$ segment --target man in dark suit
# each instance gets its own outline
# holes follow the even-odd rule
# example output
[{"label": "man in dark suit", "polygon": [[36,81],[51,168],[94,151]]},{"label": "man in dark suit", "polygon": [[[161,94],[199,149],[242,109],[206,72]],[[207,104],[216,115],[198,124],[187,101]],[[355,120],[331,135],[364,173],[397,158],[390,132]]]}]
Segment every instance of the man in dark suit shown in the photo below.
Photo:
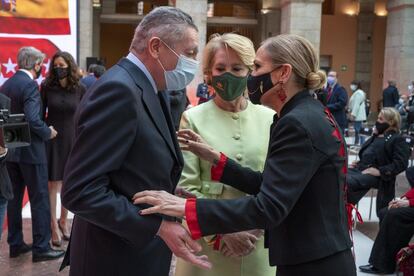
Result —
[{"label": "man in dark suit", "polygon": [[[7,201],[12,199],[13,195],[11,183],[8,175],[6,165],[6,161],[7,149],[2,146],[2,141],[0,140],[0,240],[1,236],[5,214],[7,207]],[[0,93],[0,109],[5,109],[10,110],[10,99],[4,95]],[[2,134],[0,128],[0,139]]]},{"label": "man in dark suit", "polygon": [[396,85],[395,81],[389,80],[388,83],[388,87],[384,89],[383,94],[383,107],[391,107],[395,108],[395,107],[399,102],[399,92],[397,88],[396,89]]},{"label": "man in dark suit", "polygon": [[199,245],[194,243],[186,230],[178,223],[167,217],[155,216],[144,217],[139,215],[142,206],[133,206],[132,197],[136,192],[151,189],[162,190],[173,193],[180,176],[183,164],[182,156],[177,141],[164,90],[182,90],[193,78],[199,66],[195,60],[198,46],[198,31],[190,16],[176,8],[168,7],[160,7],[145,16],[136,29],[129,55],[121,60],[104,74],[84,96],[75,116],[75,140],[73,148],[66,165],[62,191],[62,204],[75,214],[70,243],[62,267],[70,263],[70,275],[125,275],[164,276],[169,274],[172,249],[176,255],[196,264],[204,264],[204,259],[195,255],[192,250],[200,250]]},{"label": "man in dark suit", "polygon": [[348,96],[345,88],[341,86],[338,82],[337,76],[337,72],[333,71],[330,71],[327,78],[327,82],[328,84],[325,90],[326,96],[326,101],[327,99],[326,105],[334,117],[341,129],[343,134],[345,128],[347,128],[347,122],[346,113],[345,109],[348,101]]},{"label": "man in dark suit", "polygon": [[[24,113],[30,127],[31,145],[23,148],[16,148],[7,160],[7,168],[12,182],[14,197],[8,204],[8,241],[10,248],[10,258],[16,257],[31,250],[33,250],[33,263],[62,257],[65,251],[51,249],[49,243],[51,234],[50,225],[50,208],[48,195],[47,162],[45,148],[45,141],[53,138],[58,134],[52,127],[48,127],[41,118],[41,101],[37,83],[33,80],[40,75],[44,58],[44,54],[32,47],[24,47],[19,50],[17,59],[19,68],[15,75],[5,82],[1,88],[0,92],[10,98],[11,102],[10,113]],[[30,201],[32,221],[33,243],[33,248],[24,243],[22,228],[22,203],[25,187],[27,187]]]}]

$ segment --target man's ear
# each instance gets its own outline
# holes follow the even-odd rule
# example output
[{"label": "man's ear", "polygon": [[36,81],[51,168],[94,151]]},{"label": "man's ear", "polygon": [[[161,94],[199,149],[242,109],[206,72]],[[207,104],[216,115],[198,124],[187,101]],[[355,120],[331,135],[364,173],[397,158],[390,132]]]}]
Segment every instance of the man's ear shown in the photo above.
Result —
[{"label": "man's ear", "polygon": [[152,38],[148,40],[147,47],[149,53],[154,59],[158,59],[159,57],[159,52],[161,44],[161,40],[157,37],[152,37]]}]

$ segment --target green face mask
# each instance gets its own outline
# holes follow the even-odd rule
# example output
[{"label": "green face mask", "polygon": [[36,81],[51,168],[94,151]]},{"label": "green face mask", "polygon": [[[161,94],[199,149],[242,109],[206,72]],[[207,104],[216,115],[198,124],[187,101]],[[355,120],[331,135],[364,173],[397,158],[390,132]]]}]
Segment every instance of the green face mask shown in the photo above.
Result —
[{"label": "green face mask", "polygon": [[238,77],[229,72],[226,72],[221,75],[212,77],[212,85],[216,92],[223,100],[228,101],[232,101],[239,97],[246,90],[247,82],[247,76],[243,77]]}]

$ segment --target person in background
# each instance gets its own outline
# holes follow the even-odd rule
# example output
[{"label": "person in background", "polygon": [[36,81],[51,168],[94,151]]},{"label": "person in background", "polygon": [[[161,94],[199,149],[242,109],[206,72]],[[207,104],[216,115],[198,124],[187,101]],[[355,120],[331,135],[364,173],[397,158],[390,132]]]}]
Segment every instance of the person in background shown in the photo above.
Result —
[{"label": "person in background", "polygon": [[[0,241],[4,222],[5,215],[7,208],[7,201],[12,199],[13,197],[12,185],[7,171],[6,162],[6,155],[8,154],[8,150],[1,145],[5,146],[2,140],[3,136],[2,130],[0,128]],[[0,109],[5,109],[10,110],[10,99],[6,96],[0,93]]]},{"label": "person in background", "polygon": [[[254,170],[263,171],[269,137],[268,130],[273,120],[274,111],[260,105],[254,105],[245,97],[248,73],[253,70],[255,53],[253,43],[246,37],[231,33],[212,36],[204,49],[202,66],[204,74],[215,90],[217,96],[208,102],[190,109],[184,112],[181,123],[181,129],[191,129],[205,139],[210,145],[227,153],[244,165],[249,164]],[[268,265],[268,250],[264,248],[263,230],[253,230],[223,235],[221,243],[218,239],[216,249],[212,241],[213,237],[207,237],[201,240],[203,251],[214,265],[211,270],[206,271],[179,260],[176,267],[176,276],[213,276],[217,275],[236,276],[274,276],[276,271]],[[183,152],[184,160],[184,167],[178,186],[200,198],[221,199],[231,199],[246,196],[246,193],[219,182],[211,181],[210,164],[190,152]]]},{"label": "person in background", "polygon": [[199,105],[206,102],[215,97],[214,90],[211,85],[208,84],[208,82],[206,82],[206,76],[204,76],[204,82],[199,84],[196,91],[196,95],[199,99],[198,104]]},{"label": "person in background", "polygon": [[186,93],[186,88],[181,90],[167,91],[171,114],[175,130],[178,130],[179,128],[181,117],[183,112],[186,110],[190,103]]},{"label": "person in background", "polygon": [[83,85],[88,89],[94,84],[97,79],[96,75],[95,77],[94,69],[99,65],[95,64],[91,64],[88,69],[88,74],[80,80]]},{"label": "person in background", "polygon": [[408,192],[399,199],[394,199],[389,203],[387,207],[382,210],[383,216],[379,231],[375,239],[371,252],[368,265],[358,266],[361,272],[373,274],[393,274],[396,269],[396,256],[399,250],[404,247],[407,246],[414,234],[414,167],[411,167],[406,170],[406,176],[411,188]]},{"label": "person in background", "polygon": [[408,128],[407,121],[407,117],[410,110],[409,102],[408,97],[406,94],[402,94],[399,99],[399,101],[395,108],[399,113],[401,117],[401,130],[403,131],[407,129]]},{"label": "person in background", "polygon": [[[349,101],[349,108],[350,120],[353,121],[355,133],[355,137],[354,144],[359,146],[360,142],[360,132],[362,128],[362,124],[366,119],[366,108],[365,104],[366,96],[365,92],[362,90],[360,81],[354,80],[350,86],[352,93],[352,95]],[[361,144],[364,144],[364,139],[365,138],[361,137]]]},{"label": "person in background", "polygon": [[346,108],[348,101],[348,96],[345,88],[341,86],[338,82],[338,74],[334,71],[329,71],[327,79],[327,86],[325,89],[327,103],[326,105],[330,112],[331,112],[344,134],[344,131],[347,127]]},{"label": "person in background", "polygon": [[396,176],[407,168],[410,154],[410,149],[405,139],[400,133],[401,120],[398,111],[393,108],[383,108],[380,112],[377,119],[373,135],[362,145],[359,154],[359,161],[352,163],[351,167],[348,171],[347,179],[348,187],[348,199],[350,203],[357,204],[362,197],[372,188],[378,189],[376,206],[377,214],[381,219],[379,211],[387,205],[395,196],[395,180]]},{"label": "person in background", "polygon": [[393,107],[393,108],[398,104],[399,98],[399,92],[396,86],[396,82],[392,80],[389,80],[388,83],[388,87],[383,90],[383,107]]},{"label": "person in background", "polygon": [[[31,145],[14,149],[12,154],[7,159],[7,168],[12,183],[14,198],[8,202],[7,212],[8,220],[8,240],[11,258],[15,258],[22,254],[32,251],[32,262],[38,262],[60,258],[64,254],[64,250],[53,250],[49,244],[51,235],[50,222],[50,207],[48,195],[47,159],[46,154],[45,142],[56,137],[58,133],[52,126],[48,127],[42,119],[42,104],[37,82],[35,80],[40,76],[45,55],[34,47],[24,47],[19,49],[17,58],[19,70],[0,87],[0,93],[4,94],[10,98],[11,102],[10,114],[23,113],[30,127]],[[32,222],[33,246],[28,245],[24,242],[22,220],[22,214],[23,198],[26,186],[27,187],[30,203]]]},{"label": "person in background", "polygon": [[52,57],[51,64],[52,68],[41,86],[41,92],[43,104],[43,109],[45,120],[48,125],[53,125],[59,134],[56,138],[47,142],[48,174],[49,181],[48,185],[51,217],[52,245],[60,247],[62,242],[61,233],[64,240],[69,240],[70,233],[67,220],[68,211],[61,205],[60,219],[57,220],[56,210],[57,204],[57,194],[61,191],[64,167],[73,143],[74,135],[74,114],[85,91],[85,87],[81,84],[77,73],[78,69],[74,59],[70,53],[66,52],[58,52]]},{"label": "person in background", "polygon": [[98,64],[94,67],[93,72],[93,73],[96,79],[99,79],[106,71],[106,70],[105,66]]}]

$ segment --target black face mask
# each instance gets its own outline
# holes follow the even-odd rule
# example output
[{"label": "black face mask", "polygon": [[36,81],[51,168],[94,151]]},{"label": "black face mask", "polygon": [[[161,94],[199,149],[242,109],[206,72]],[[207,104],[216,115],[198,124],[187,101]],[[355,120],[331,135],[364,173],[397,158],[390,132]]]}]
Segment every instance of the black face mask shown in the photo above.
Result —
[{"label": "black face mask", "polygon": [[377,130],[378,134],[383,134],[390,126],[387,122],[381,123],[377,121],[376,122],[375,127]]},{"label": "black face mask", "polygon": [[257,104],[261,104],[260,99],[264,93],[271,89],[274,85],[272,82],[271,77],[271,72],[267,73],[266,73],[259,76],[255,76],[249,75],[249,76],[247,80],[247,86],[249,93],[249,97],[252,103]]},{"label": "black face mask", "polygon": [[67,77],[69,73],[68,68],[65,68],[57,67],[55,68],[54,69],[55,73],[58,79],[61,80]]}]

